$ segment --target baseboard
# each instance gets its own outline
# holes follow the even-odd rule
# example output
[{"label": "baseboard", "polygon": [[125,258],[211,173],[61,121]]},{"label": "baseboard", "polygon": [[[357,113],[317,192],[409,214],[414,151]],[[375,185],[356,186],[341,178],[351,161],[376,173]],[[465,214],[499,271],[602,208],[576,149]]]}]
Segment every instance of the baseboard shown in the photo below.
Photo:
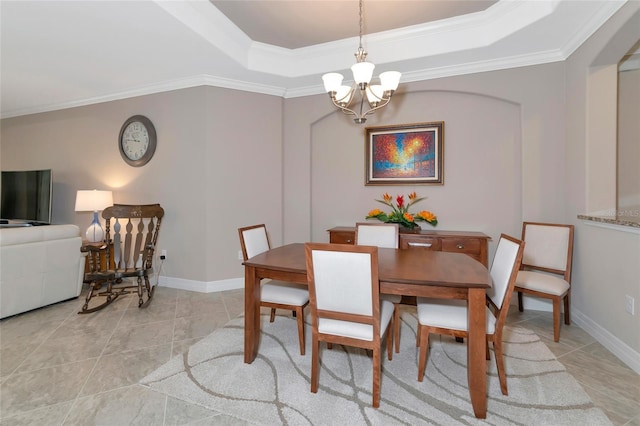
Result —
[{"label": "baseboard", "polygon": [[640,353],[635,351],[615,336],[585,315],[573,308],[571,312],[572,321],[594,338],[608,350],[618,357],[623,362],[640,375]]},{"label": "baseboard", "polygon": [[172,277],[160,276],[158,286],[173,288],[184,290],[206,293],[225,291],[229,290],[240,289],[244,287],[244,278],[236,278],[209,282],[205,282]]}]

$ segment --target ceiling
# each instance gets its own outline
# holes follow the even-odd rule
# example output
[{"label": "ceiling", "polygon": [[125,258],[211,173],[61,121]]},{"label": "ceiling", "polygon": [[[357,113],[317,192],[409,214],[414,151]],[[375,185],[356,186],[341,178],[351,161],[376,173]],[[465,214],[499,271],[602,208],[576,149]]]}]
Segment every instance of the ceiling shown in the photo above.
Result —
[{"label": "ceiling", "polygon": [[[353,55],[358,46],[358,2],[354,0],[222,1],[217,0],[171,1],[57,1],[1,0],[0,5],[0,117],[5,118],[84,105],[194,86],[208,85],[269,94],[288,98],[323,93],[321,74],[337,70],[351,79],[348,69],[355,61]],[[375,75],[387,70],[402,71],[401,83],[564,60],[624,4],[626,0],[408,0],[368,0],[364,3],[363,44],[376,68]]]}]

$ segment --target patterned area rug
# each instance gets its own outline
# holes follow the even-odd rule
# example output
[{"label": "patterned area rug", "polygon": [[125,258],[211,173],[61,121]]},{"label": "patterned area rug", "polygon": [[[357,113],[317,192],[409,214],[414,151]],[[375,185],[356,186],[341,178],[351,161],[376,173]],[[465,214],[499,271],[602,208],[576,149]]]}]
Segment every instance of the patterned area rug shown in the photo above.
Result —
[{"label": "patterned area rug", "polygon": [[505,356],[509,395],[501,395],[493,354],[488,366],[488,409],[486,421],[474,418],[467,387],[466,346],[446,337],[432,336],[426,375],[422,383],[417,381],[417,349],[415,345],[416,314],[404,312],[402,317],[401,350],[389,362],[383,354],[383,371],[380,409],[371,408],[372,364],[365,351],[337,346],[330,351],[321,345],[320,387],[317,394],[310,393],[310,328],[307,329],[307,356],[299,356],[295,319],[277,316],[275,323],[268,323],[268,317],[262,317],[262,337],[258,356],[252,364],[243,364],[243,317],[237,318],[191,347],[186,353],[173,359],[143,379],[140,383],[162,393],[259,425],[368,425],[390,425],[397,424],[420,425],[475,425],[480,424],[503,425],[611,425],[610,421],[593,403],[578,383],[533,332],[523,328],[511,327],[506,330],[504,338]]}]

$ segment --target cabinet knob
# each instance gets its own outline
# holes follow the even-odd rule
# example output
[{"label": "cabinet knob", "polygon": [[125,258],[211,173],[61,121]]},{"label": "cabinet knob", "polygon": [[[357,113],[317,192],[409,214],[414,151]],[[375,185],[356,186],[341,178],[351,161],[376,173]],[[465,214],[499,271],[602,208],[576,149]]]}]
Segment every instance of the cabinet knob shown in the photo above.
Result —
[{"label": "cabinet knob", "polygon": [[351,239],[347,239],[346,242],[348,243],[352,243],[352,240]]},{"label": "cabinet knob", "polygon": [[459,249],[464,249],[464,244],[457,244],[456,248],[457,247]]}]

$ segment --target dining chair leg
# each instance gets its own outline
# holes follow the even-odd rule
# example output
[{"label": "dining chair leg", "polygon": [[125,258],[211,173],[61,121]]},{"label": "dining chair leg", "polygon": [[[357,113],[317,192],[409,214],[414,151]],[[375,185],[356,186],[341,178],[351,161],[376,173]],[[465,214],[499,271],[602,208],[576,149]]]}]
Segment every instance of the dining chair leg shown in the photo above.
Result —
[{"label": "dining chair leg", "polygon": [[391,361],[393,356],[393,334],[391,325],[387,331],[386,343],[387,347],[387,352],[388,360]]},{"label": "dining chair leg", "polygon": [[422,383],[425,372],[428,354],[429,345],[428,341],[429,335],[429,328],[421,325],[420,328],[419,339],[420,343],[418,372],[418,381]]},{"label": "dining chair leg", "polygon": [[275,308],[271,308],[270,317],[270,322],[274,322],[275,318],[276,309]]},{"label": "dining chair leg", "polygon": [[565,295],[564,300],[564,320],[566,325],[570,325],[571,320],[570,319],[570,291]]},{"label": "dining chair leg", "polygon": [[318,378],[319,370],[319,342],[317,337],[314,332],[312,340],[312,350],[311,373],[311,393],[317,393],[318,388],[319,376]]},{"label": "dining chair leg", "polygon": [[557,297],[553,297],[553,321],[554,339],[555,343],[559,341],[560,327],[560,299]]},{"label": "dining chair leg", "polygon": [[518,308],[520,312],[523,312],[523,294],[522,292],[518,292]]},{"label": "dining chair leg", "polygon": [[486,343],[485,348],[486,346],[486,360],[490,360],[490,355],[489,344],[490,340],[488,334],[487,336]]},{"label": "dining chair leg", "polygon": [[393,332],[395,343],[395,353],[399,353],[400,328],[400,304],[398,303],[394,303],[394,312],[393,323],[394,321],[393,328],[394,332]]},{"label": "dining chair leg", "polygon": [[502,394],[504,395],[508,395],[507,383],[506,374],[504,366],[502,345],[501,338],[497,339],[494,335],[494,339],[493,343],[499,380]]},{"label": "dining chair leg", "polygon": [[303,307],[297,307],[295,313],[296,311],[297,321],[298,331],[300,351],[300,355],[305,356],[305,345],[304,326],[304,322]]},{"label": "dining chair leg", "polygon": [[373,408],[378,408],[380,405],[380,392],[381,370],[381,348],[373,348],[373,399],[372,404]]}]

